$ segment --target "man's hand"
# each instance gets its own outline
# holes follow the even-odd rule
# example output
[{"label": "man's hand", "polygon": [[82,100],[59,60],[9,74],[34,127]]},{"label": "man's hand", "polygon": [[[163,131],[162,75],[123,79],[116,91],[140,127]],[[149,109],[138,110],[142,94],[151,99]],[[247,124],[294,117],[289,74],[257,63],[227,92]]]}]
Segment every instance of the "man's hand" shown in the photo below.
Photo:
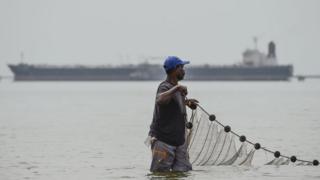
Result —
[{"label": "man's hand", "polygon": [[188,107],[192,109],[196,109],[197,105],[199,102],[198,100],[194,99],[187,99],[185,102]]},{"label": "man's hand", "polygon": [[186,96],[188,94],[187,87],[182,85],[177,85],[177,90],[180,91],[183,96]]}]

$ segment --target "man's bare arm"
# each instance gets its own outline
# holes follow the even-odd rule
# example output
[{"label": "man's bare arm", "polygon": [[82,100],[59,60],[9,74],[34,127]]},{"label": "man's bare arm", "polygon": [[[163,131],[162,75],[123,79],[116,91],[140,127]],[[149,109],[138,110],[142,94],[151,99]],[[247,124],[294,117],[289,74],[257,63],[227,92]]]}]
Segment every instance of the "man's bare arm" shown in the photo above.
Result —
[{"label": "man's bare arm", "polygon": [[175,92],[180,91],[185,97],[187,94],[187,88],[185,86],[179,85],[177,85],[175,86],[169,90],[164,92],[157,95],[156,99],[156,103],[159,104],[165,104],[169,103],[170,100],[173,96]]}]

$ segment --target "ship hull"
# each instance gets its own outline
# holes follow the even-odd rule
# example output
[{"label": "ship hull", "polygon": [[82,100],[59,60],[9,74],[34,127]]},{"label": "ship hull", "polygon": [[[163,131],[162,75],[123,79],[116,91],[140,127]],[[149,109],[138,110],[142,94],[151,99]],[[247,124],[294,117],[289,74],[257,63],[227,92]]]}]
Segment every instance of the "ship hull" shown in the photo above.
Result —
[{"label": "ship hull", "polygon": [[193,67],[188,70],[189,75],[188,79],[197,81],[201,80],[222,81],[289,81],[293,74],[293,67],[290,65],[280,65],[278,66],[266,66],[262,67],[240,66],[223,66]]},{"label": "ship hull", "polygon": [[[22,64],[16,65],[9,65],[9,67],[14,74],[14,80],[17,81],[146,81],[163,80],[166,75],[164,71],[160,65],[142,65],[123,67],[87,67],[83,66],[79,67],[67,67],[41,66]],[[289,81],[293,74],[293,67],[290,65],[281,65],[276,66],[257,67],[241,66],[190,66],[186,67],[186,73],[185,80],[196,81]]]}]

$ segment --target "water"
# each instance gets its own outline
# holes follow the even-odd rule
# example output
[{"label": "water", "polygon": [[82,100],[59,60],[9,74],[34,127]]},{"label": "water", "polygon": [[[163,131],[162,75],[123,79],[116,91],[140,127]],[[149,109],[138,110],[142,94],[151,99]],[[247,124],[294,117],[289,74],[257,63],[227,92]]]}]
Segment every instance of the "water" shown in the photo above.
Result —
[{"label": "water", "polygon": [[[272,166],[254,165],[250,167],[194,167],[194,171],[177,174],[151,174],[148,170],[151,156],[150,151],[143,143],[152,117],[155,94],[158,82],[5,82],[1,81],[0,86],[0,179],[12,180],[17,179],[66,179],[70,180],[87,179],[153,179],[164,178],[187,179],[320,179],[320,167],[304,166],[284,166],[278,167]],[[301,82],[183,82],[189,89],[189,98],[194,97],[211,113],[215,113],[220,121],[231,126],[233,130],[240,134],[244,134],[250,139],[274,150],[278,150],[287,155],[295,155],[299,158],[310,160],[320,159],[320,138],[319,134],[320,122],[320,83],[316,80]]]}]

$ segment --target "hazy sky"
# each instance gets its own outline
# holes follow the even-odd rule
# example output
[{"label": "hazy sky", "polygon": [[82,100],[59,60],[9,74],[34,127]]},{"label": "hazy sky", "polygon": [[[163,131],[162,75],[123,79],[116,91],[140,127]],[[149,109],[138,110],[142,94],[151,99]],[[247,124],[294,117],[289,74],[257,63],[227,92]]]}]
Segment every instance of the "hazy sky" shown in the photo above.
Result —
[{"label": "hazy sky", "polygon": [[[279,64],[294,64],[295,74],[320,73],[320,0],[193,0],[98,0],[0,0],[0,75],[11,74],[5,64],[20,62],[20,52],[24,52],[25,62],[46,64],[122,64],[143,62],[148,56],[163,57],[169,55],[176,55],[182,58],[190,60],[192,64],[231,64],[241,61],[243,51],[247,48],[253,48],[252,37],[257,36],[259,40],[258,46],[261,51],[267,52],[267,43],[272,40],[276,43]],[[162,63],[162,59],[154,59],[148,62],[157,63]]]}]

